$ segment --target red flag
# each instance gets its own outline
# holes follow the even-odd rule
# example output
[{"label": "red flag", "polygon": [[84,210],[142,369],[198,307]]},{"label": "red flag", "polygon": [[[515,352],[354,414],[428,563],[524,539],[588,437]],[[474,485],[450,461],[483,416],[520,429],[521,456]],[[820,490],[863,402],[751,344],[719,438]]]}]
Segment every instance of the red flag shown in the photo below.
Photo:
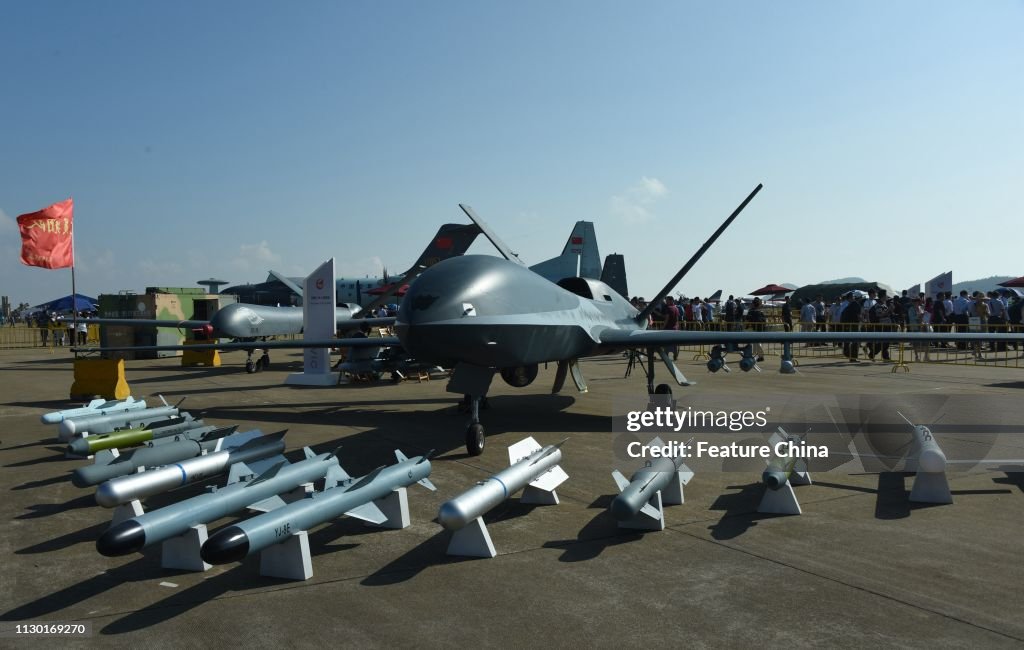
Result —
[{"label": "red flag", "polygon": [[453,246],[453,242],[452,238],[448,237],[438,237],[435,241],[436,247],[443,249],[451,249]]},{"label": "red flag", "polygon": [[583,237],[572,237],[571,240],[571,244],[574,245],[580,245],[584,243],[584,241]]},{"label": "red flag", "polygon": [[18,216],[17,219],[22,239],[21,261],[27,265],[54,269],[74,266],[72,237],[73,229],[73,199],[69,199],[56,203],[39,211]]}]

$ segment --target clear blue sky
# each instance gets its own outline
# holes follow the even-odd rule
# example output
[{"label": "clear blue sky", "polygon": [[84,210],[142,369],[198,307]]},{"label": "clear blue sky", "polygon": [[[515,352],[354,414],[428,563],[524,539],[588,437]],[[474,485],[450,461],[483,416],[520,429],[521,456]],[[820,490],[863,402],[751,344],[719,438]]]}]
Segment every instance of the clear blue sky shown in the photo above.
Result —
[{"label": "clear blue sky", "polygon": [[[690,294],[745,293],[767,282],[807,283],[856,274],[902,288],[953,268],[955,280],[1024,272],[1019,253],[1024,169],[1024,2],[983,2],[411,2],[3,2],[0,16],[0,293],[35,303],[68,292],[70,273],[21,266],[14,217],[70,196],[75,198],[79,291],[93,294],[158,285],[189,285],[211,275],[235,282],[262,281],[269,267],[299,276],[334,255],[340,276],[404,270],[443,221],[465,222],[456,203],[469,202],[529,263],[555,256],[578,218],[595,221],[602,254],[625,253],[631,293],[652,295],[758,181],[766,188],[677,289]],[[471,251],[492,253],[482,238]]]}]

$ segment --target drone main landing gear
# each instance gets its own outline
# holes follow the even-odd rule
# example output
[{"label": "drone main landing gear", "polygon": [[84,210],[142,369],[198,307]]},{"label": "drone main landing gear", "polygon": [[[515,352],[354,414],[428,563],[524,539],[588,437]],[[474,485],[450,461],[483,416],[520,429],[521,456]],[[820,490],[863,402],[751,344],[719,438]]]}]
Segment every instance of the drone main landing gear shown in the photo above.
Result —
[{"label": "drone main landing gear", "polygon": [[478,456],[483,452],[485,445],[485,431],[480,421],[480,409],[487,409],[487,399],[486,394],[495,371],[493,369],[465,364],[457,364],[447,385],[448,392],[460,393],[464,396],[457,407],[460,412],[468,411],[470,415],[470,421],[465,431],[467,453],[471,456]]},{"label": "drone main landing gear", "polygon": [[250,374],[258,372],[262,370],[269,369],[270,363],[269,350],[264,348],[263,355],[256,359],[253,357],[255,349],[246,350],[247,354],[247,358],[245,364],[245,371]]},{"label": "drone main landing gear", "polygon": [[465,432],[467,453],[472,456],[482,455],[485,445],[485,430],[480,422],[479,411],[488,408],[488,402],[486,396],[476,397],[466,394],[458,405],[458,411],[470,413],[470,422]]}]

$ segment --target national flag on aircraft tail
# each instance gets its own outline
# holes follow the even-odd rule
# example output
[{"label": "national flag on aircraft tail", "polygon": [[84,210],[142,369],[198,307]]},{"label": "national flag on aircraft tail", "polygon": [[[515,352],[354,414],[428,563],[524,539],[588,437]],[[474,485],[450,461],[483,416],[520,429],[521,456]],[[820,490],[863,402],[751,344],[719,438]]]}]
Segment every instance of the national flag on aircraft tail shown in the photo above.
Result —
[{"label": "national flag on aircraft tail", "polygon": [[435,240],[435,244],[438,248],[447,250],[453,248],[453,242],[452,238],[448,237],[439,237]]},{"label": "national flag on aircraft tail", "polygon": [[953,280],[951,271],[941,274],[930,280],[925,285],[925,293],[929,296],[933,296],[940,292],[947,292],[952,291]]},{"label": "national flag on aircraft tail", "polygon": [[581,245],[585,242],[584,241],[583,237],[572,237],[571,240],[571,244],[574,245]]},{"label": "national flag on aircraft tail", "polygon": [[19,215],[17,219],[22,239],[21,261],[27,265],[53,269],[70,267],[74,267],[73,240],[73,200],[69,198],[36,212]]}]

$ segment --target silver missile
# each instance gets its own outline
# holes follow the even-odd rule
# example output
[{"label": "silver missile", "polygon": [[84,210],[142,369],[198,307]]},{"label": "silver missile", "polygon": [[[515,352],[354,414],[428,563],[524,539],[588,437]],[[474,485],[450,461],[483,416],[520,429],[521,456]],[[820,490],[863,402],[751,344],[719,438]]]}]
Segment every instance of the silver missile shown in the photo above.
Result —
[{"label": "silver missile", "polygon": [[100,506],[111,508],[135,500],[141,499],[224,473],[235,463],[251,463],[279,455],[284,451],[284,431],[264,436],[257,431],[255,436],[244,434],[245,438],[232,441],[225,440],[227,447],[219,451],[182,460],[172,464],[109,480],[98,487],[95,499]]},{"label": "silver missile", "polygon": [[[223,438],[236,432],[237,424],[229,427],[206,426],[188,430],[170,442],[162,440],[151,441],[145,446],[125,453],[113,458],[107,463],[100,462],[77,468],[72,474],[72,483],[77,487],[86,487],[93,486],[118,477],[133,473],[144,467],[156,467],[170,464],[205,453],[219,450]],[[256,435],[263,434],[257,430]]]},{"label": "silver missile", "polygon": [[[557,466],[562,456],[560,448],[566,440],[542,448],[531,436],[509,448],[511,466],[480,482],[465,492],[442,504],[438,514],[438,522],[447,530],[458,530],[510,497],[514,493],[530,485],[551,491],[569,477]],[[525,451],[529,452],[524,456],[520,455]]]},{"label": "silver missile", "polygon": [[58,424],[66,419],[91,415],[103,415],[146,408],[146,400],[136,400],[130,396],[124,400],[114,400],[96,399],[81,407],[67,409],[46,413],[41,416],[41,422],[45,424]]}]

